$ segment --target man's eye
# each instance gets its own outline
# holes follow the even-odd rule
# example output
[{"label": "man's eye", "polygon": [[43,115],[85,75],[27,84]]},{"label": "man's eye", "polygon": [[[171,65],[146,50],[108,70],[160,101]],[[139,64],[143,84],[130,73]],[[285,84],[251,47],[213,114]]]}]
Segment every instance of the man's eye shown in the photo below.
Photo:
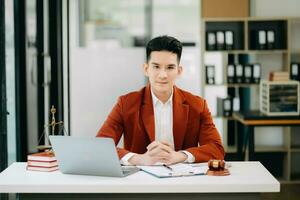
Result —
[{"label": "man's eye", "polygon": [[174,66],[170,66],[166,69],[170,70],[174,69]]},{"label": "man's eye", "polygon": [[158,69],[159,69],[159,66],[155,65],[154,64],[153,68]]}]

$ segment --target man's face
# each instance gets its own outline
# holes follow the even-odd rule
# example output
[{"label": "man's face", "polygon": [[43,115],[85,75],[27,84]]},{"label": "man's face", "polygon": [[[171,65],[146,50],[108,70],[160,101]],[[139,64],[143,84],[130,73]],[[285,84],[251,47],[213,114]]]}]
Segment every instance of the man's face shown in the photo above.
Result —
[{"label": "man's face", "polygon": [[174,53],[166,51],[155,51],[151,52],[150,57],[148,63],[144,63],[144,71],[145,75],[149,77],[149,80],[154,93],[154,94],[158,96],[163,95],[169,95],[175,83],[176,78],[182,73],[182,68],[178,63],[177,59],[177,55]]}]

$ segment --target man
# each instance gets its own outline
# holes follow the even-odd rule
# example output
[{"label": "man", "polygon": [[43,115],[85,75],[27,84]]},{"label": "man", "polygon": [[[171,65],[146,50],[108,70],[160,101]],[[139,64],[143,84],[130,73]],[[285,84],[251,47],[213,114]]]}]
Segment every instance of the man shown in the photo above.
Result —
[{"label": "man", "polygon": [[224,151],[219,134],[213,122],[205,100],[180,89],[175,86],[175,80],[182,72],[182,66],[179,65],[182,51],[182,44],[175,38],[168,36],[162,36],[152,39],[147,45],[146,50],[147,62],[143,64],[144,73],[149,79],[149,84],[139,91],[134,92],[121,96],[96,136],[98,137],[112,137],[117,145],[122,135],[124,135],[124,148],[118,148],[118,153],[123,164],[131,165],[150,165],[158,163],[173,164],[183,162],[203,162],[213,159],[224,159]]}]

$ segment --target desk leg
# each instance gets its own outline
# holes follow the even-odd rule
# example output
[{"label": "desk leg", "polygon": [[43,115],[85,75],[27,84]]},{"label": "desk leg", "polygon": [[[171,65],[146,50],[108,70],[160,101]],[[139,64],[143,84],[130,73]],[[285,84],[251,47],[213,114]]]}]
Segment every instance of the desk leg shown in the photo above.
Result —
[{"label": "desk leg", "polygon": [[238,122],[237,125],[237,154],[238,160],[243,161],[244,161],[245,157],[244,147],[245,145],[245,136],[244,125],[242,123]]},{"label": "desk leg", "polygon": [[248,157],[250,161],[253,160],[254,160],[255,146],[255,144],[254,139],[255,141],[254,134],[254,126],[248,126],[248,146],[249,144],[248,148],[249,152],[248,153]]},{"label": "desk leg", "polygon": [[250,160],[254,160],[255,145],[254,144],[254,126],[246,126],[239,122],[238,125],[238,140],[237,149],[238,159],[241,160],[246,160],[246,161]]}]

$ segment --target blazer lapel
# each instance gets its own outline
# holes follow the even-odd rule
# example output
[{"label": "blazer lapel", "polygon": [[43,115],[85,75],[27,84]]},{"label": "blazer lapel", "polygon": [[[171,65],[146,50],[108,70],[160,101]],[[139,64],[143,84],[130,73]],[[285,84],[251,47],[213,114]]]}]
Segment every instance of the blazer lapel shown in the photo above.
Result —
[{"label": "blazer lapel", "polygon": [[181,94],[178,88],[176,87],[174,87],[173,102],[173,133],[175,149],[176,151],[181,150],[186,132],[186,126],[187,128],[189,109],[189,105],[185,104],[184,105],[185,100],[183,96],[181,96]]},{"label": "blazer lapel", "polygon": [[154,114],[152,100],[150,88],[150,85],[148,84],[145,89],[144,93],[143,100],[141,108],[141,115],[143,123],[147,133],[151,143],[152,142],[155,140],[155,129]]}]

